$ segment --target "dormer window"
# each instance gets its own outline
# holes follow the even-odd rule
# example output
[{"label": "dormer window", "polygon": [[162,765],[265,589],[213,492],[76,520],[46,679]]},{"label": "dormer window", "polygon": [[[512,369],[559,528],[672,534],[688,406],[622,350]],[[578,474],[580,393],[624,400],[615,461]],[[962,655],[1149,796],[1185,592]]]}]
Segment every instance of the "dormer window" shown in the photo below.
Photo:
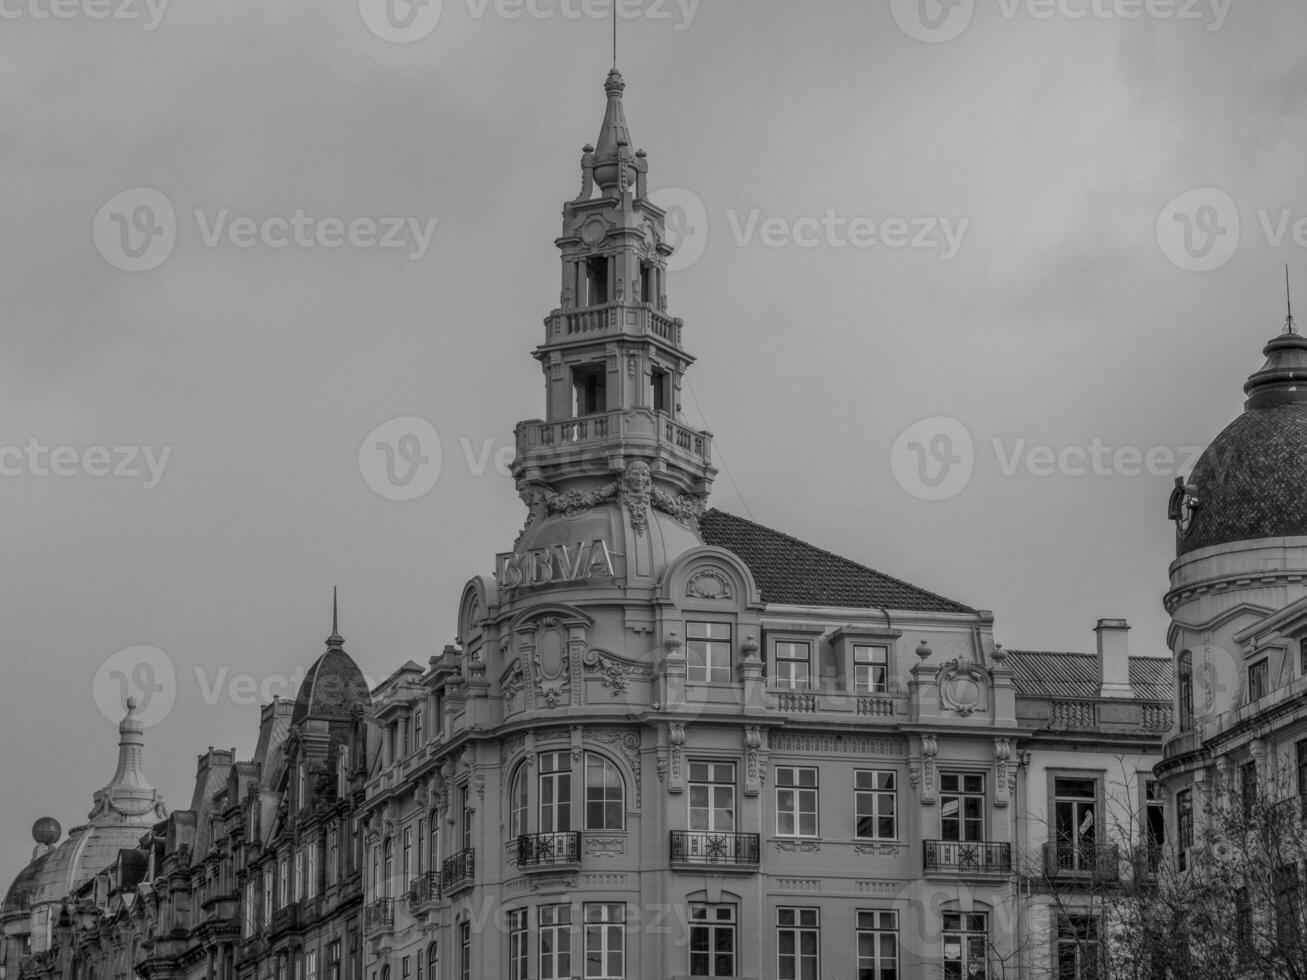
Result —
[{"label": "dormer window", "polygon": [[1249,703],[1254,702],[1265,696],[1268,692],[1269,672],[1268,661],[1264,659],[1249,666],[1248,671],[1248,681]]}]

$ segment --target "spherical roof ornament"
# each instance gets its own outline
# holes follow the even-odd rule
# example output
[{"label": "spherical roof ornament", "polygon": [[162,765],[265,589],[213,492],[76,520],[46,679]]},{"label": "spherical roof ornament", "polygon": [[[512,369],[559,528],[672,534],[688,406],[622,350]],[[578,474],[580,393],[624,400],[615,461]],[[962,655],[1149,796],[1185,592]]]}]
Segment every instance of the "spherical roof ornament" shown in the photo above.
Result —
[{"label": "spherical roof ornament", "polygon": [[923,662],[931,656],[933,651],[925,638],[923,638],[915,651],[917,655]]},{"label": "spherical roof ornament", "polygon": [[62,834],[62,829],[58,820],[49,816],[43,816],[36,821],[32,828],[33,839],[39,844],[47,846],[52,845],[57,842]]}]

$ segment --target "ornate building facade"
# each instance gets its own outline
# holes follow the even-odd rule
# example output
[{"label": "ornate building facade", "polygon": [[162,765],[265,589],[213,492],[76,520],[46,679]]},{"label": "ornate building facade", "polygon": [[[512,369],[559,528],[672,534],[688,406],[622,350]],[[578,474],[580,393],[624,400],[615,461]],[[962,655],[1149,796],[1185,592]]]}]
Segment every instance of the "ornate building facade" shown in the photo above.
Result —
[{"label": "ornate building facade", "polygon": [[611,72],[599,142],[583,149],[581,196],[563,206],[561,299],[534,354],[543,369],[545,418],[519,424],[514,474],[529,516],[512,549],[464,587],[456,643],[425,667],[409,662],[375,692],[382,747],[363,802],[368,980],[650,978],[983,977],[1025,966],[1035,976],[1089,976],[1075,956],[1089,934],[1078,920],[1068,942],[1028,879],[1115,880],[1104,842],[1108,798],[1139,793],[1169,725],[1169,680],[1159,662],[1130,660],[1120,621],[1100,622],[1098,655],[1006,654],[993,640],[993,617],[705,504],[714,476],[711,435],[688,425],[679,410],[689,331],[670,312],[664,213],[648,199],[648,157],[632,143],[623,108],[624,80]]}]

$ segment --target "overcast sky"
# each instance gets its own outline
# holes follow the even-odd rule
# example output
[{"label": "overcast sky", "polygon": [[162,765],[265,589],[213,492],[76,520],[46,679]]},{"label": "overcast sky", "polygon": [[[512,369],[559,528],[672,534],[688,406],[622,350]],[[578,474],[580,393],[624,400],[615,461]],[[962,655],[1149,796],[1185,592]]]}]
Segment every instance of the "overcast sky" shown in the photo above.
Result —
[{"label": "overcast sky", "polygon": [[[494,455],[511,444],[514,424],[543,414],[542,375],[529,355],[558,296],[559,208],[580,189],[579,149],[599,133],[610,33],[604,0],[445,0],[414,8],[377,2],[57,0],[0,0],[0,289],[5,327],[0,376],[0,490],[6,524],[0,591],[6,680],[0,851],[11,876],[29,856],[31,821],[46,813],[74,826],[113,771],[115,730],[103,711],[128,647],[157,647],[155,684],[171,666],[176,684],[147,739],[147,772],[174,808],[188,805],[196,755],[211,744],[252,750],[261,692],[286,695],[323,646],[336,584],[347,647],[373,681],[451,641],[460,586],[511,545],[525,513]],[[668,292],[696,364],[685,413],[714,432],[720,475],[711,502],[997,615],[996,638],[1008,647],[1091,650],[1097,617],[1128,617],[1135,653],[1165,654],[1163,596],[1174,545],[1165,505],[1176,469],[1241,411],[1241,385],[1284,320],[1283,267],[1288,262],[1307,305],[1304,165],[1307,7],[1298,1],[1007,0],[846,3],[841,0],[624,0],[620,32],[628,121],[685,236]],[[416,500],[379,492],[359,448],[385,438],[411,457],[390,419],[423,418],[440,437],[440,477]]]}]

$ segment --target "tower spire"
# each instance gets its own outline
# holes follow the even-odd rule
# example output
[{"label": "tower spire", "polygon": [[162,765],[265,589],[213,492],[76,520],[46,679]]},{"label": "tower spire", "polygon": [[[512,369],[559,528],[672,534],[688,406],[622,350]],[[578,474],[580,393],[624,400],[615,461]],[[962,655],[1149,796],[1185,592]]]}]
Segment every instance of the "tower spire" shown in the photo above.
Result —
[{"label": "tower spire", "polygon": [[1292,301],[1289,270],[1288,264],[1286,262],[1285,271],[1286,298],[1287,314],[1284,331],[1287,334],[1296,334],[1297,330],[1292,311]]},{"label": "tower spire", "polygon": [[333,585],[332,618],[332,632],[327,641],[328,647],[343,647],[343,637],[339,634],[338,625],[338,609],[337,588]]}]

